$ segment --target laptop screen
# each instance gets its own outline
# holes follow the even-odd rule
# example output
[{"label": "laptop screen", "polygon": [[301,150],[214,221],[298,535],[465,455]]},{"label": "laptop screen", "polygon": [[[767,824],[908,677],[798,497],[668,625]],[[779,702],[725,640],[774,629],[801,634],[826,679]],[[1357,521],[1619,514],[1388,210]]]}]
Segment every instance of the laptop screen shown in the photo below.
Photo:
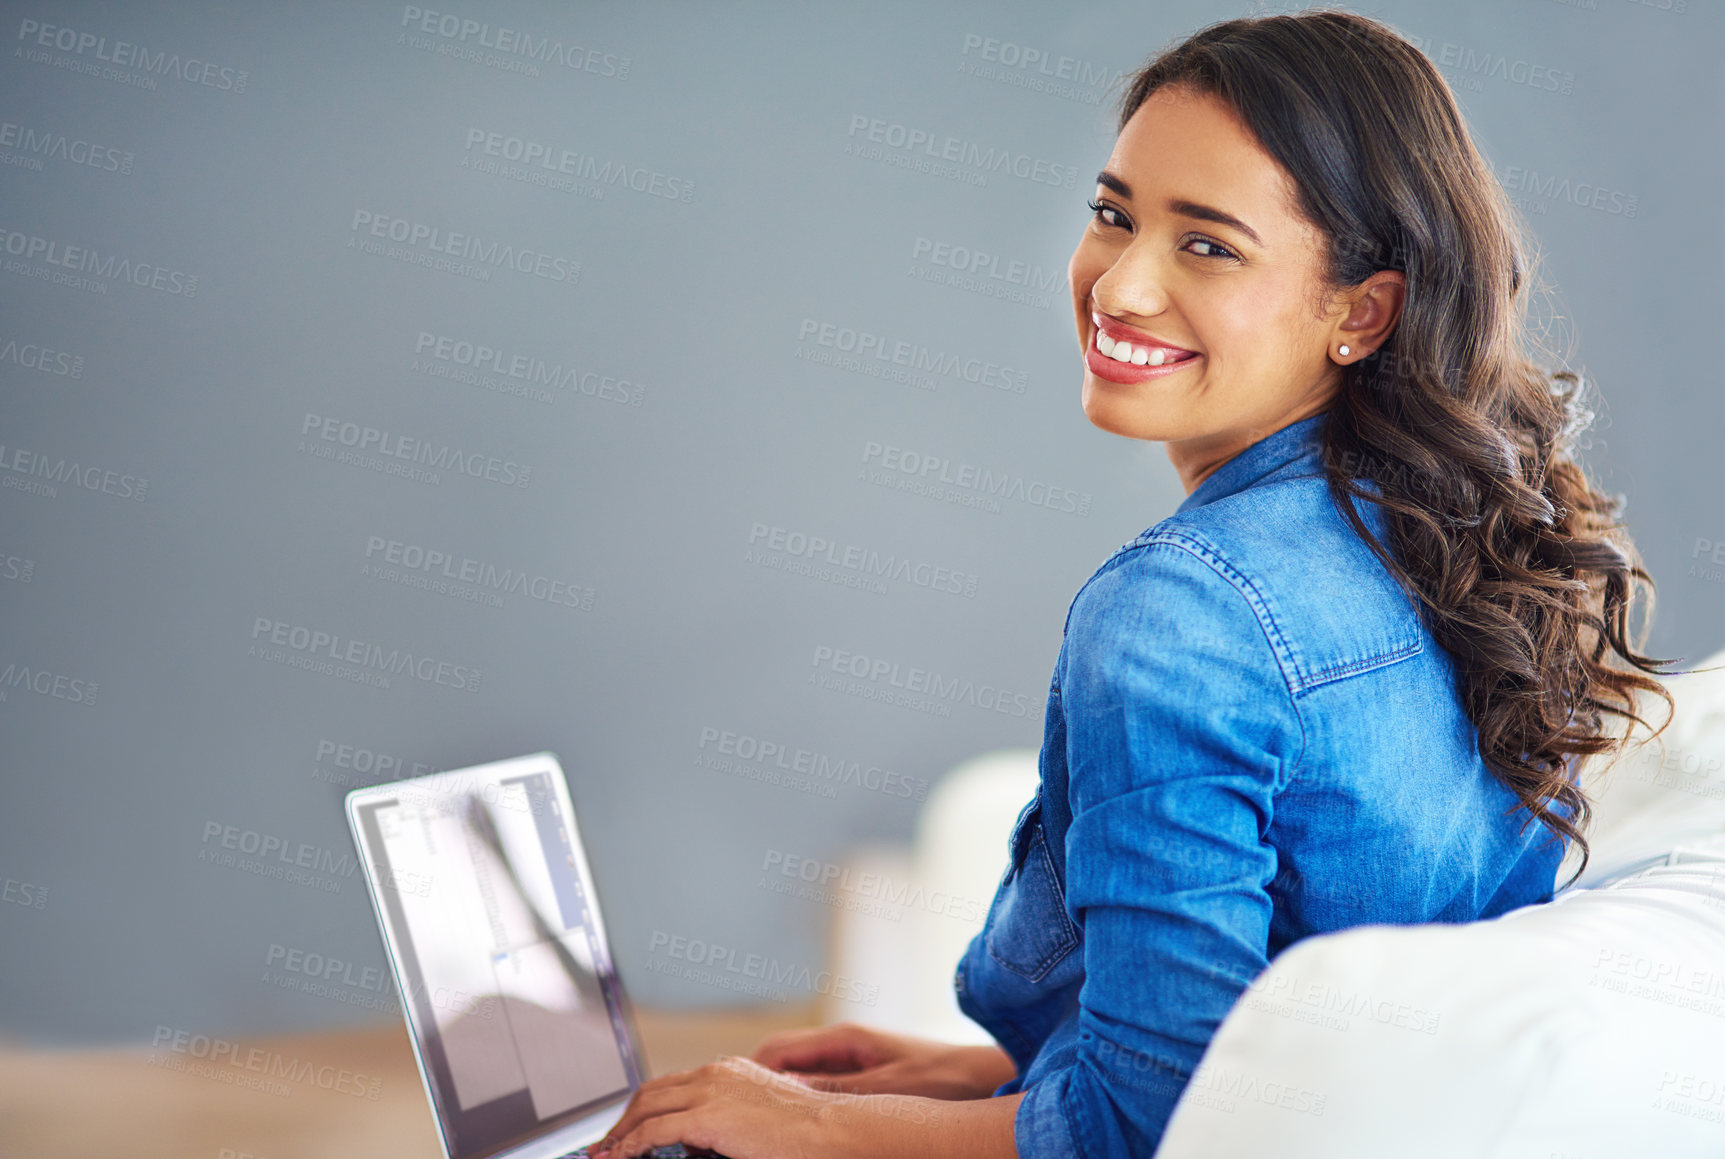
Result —
[{"label": "laptop screen", "polygon": [[508,771],[449,774],[384,788],[387,794],[357,802],[353,819],[372,866],[377,903],[388,931],[404,1007],[408,1011],[451,1156],[478,1159],[585,1117],[628,1094],[642,1080],[586,866],[556,771],[509,762]]}]

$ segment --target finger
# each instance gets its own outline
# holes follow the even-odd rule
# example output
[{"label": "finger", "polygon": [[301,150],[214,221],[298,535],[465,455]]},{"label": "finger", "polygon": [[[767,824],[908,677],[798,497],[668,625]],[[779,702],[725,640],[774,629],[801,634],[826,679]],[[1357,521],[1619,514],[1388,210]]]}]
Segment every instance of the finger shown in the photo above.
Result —
[{"label": "finger", "polygon": [[685,1112],[652,1118],[613,1143],[601,1159],[635,1159],[657,1147],[680,1143],[688,1147],[706,1150],[717,1149],[717,1138],[711,1131],[700,1124],[696,1115]]},{"label": "finger", "polygon": [[840,1072],[859,1069],[877,1062],[876,1052],[860,1029],[850,1024],[839,1024],[834,1026],[782,1032],[766,1039],[752,1055],[753,1060],[774,1069],[787,1070]]},{"label": "finger", "polygon": [[799,1080],[815,1090],[825,1092],[859,1094],[894,1093],[899,1089],[899,1074],[902,1069],[892,1064],[872,1067],[841,1075],[806,1074],[798,1076]]},{"label": "finger", "polygon": [[658,1116],[687,1109],[700,1099],[699,1088],[688,1080],[702,1068],[657,1078],[638,1088],[619,1119],[599,1142],[603,1144],[621,1138],[644,1122]]},{"label": "finger", "polygon": [[785,1058],[820,1052],[833,1038],[832,1029],[828,1027],[801,1028],[774,1033],[762,1041],[749,1056],[756,1061],[780,1069]]},{"label": "finger", "polygon": [[868,1030],[855,1022],[840,1022],[825,1025],[798,1027],[777,1031],[767,1036],[757,1049],[764,1049],[780,1045],[832,1041],[859,1040],[867,1035]]}]

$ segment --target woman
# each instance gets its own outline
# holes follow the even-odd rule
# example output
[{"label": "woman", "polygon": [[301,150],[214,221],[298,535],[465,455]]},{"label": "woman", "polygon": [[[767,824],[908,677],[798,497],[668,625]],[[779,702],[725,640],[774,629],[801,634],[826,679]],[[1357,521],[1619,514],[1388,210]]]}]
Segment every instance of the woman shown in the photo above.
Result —
[{"label": "woman", "polygon": [[1432,63],[1387,27],[1351,13],[1315,12],[1220,22],[1164,53],[1131,78],[1120,105],[1119,134],[1069,270],[1088,418],[1105,431],[1163,443],[1188,493],[1178,510],[1109,557],[1073,599],[1047,702],[1039,795],[1019,818],[995,903],[954,978],[961,1006],[1001,1047],[956,1047],[840,1026],[774,1036],[754,1054],[647,1083],[608,1138],[618,1155],[678,1139],[736,1156],[1149,1156],[1220,1019],[1267,962],[1296,939],[1365,923],[1464,922],[1550,899],[1567,842],[1584,854],[1588,805],[1572,774],[1577,757],[1607,751],[1658,666],[1628,642],[1629,602],[1647,582],[1613,513],[1565,449],[1585,421],[1573,372],[1544,373],[1520,348],[1528,282],[1511,212]]}]

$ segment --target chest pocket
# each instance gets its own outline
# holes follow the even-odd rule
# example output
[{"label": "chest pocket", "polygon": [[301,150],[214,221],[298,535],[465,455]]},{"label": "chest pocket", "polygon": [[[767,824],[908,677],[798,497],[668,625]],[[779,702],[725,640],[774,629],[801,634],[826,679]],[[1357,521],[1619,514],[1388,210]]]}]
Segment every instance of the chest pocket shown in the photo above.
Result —
[{"label": "chest pocket", "polygon": [[984,944],[990,956],[1003,967],[1033,982],[1042,981],[1079,943],[1079,933],[1069,917],[1041,824],[1040,792],[1016,823],[1009,842],[1011,859],[986,918]]}]

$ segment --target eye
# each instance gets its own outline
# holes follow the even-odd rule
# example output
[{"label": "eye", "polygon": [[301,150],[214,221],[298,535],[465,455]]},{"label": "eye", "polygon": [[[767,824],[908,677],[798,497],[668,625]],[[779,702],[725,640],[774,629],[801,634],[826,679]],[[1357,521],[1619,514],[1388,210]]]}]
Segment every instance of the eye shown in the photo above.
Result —
[{"label": "eye", "polygon": [[1185,245],[1201,245],[1208,246],[1213,252],[1201,253],[1194,256],[1219,257],[1223,259],[1236,261],[1241,260],[1231,250],[1211,240],[1200,236],[1189,240]]},{"label": "eye", "polygon": [[[1089,200],[1087,204],[1097,222],[1102,225],[1123,228],[1127,227],[1121,210],[1116,207],[1107,204]],[[1121,220],[1110,220],[1104,215],[1110,213],[1119,216]]]}]

